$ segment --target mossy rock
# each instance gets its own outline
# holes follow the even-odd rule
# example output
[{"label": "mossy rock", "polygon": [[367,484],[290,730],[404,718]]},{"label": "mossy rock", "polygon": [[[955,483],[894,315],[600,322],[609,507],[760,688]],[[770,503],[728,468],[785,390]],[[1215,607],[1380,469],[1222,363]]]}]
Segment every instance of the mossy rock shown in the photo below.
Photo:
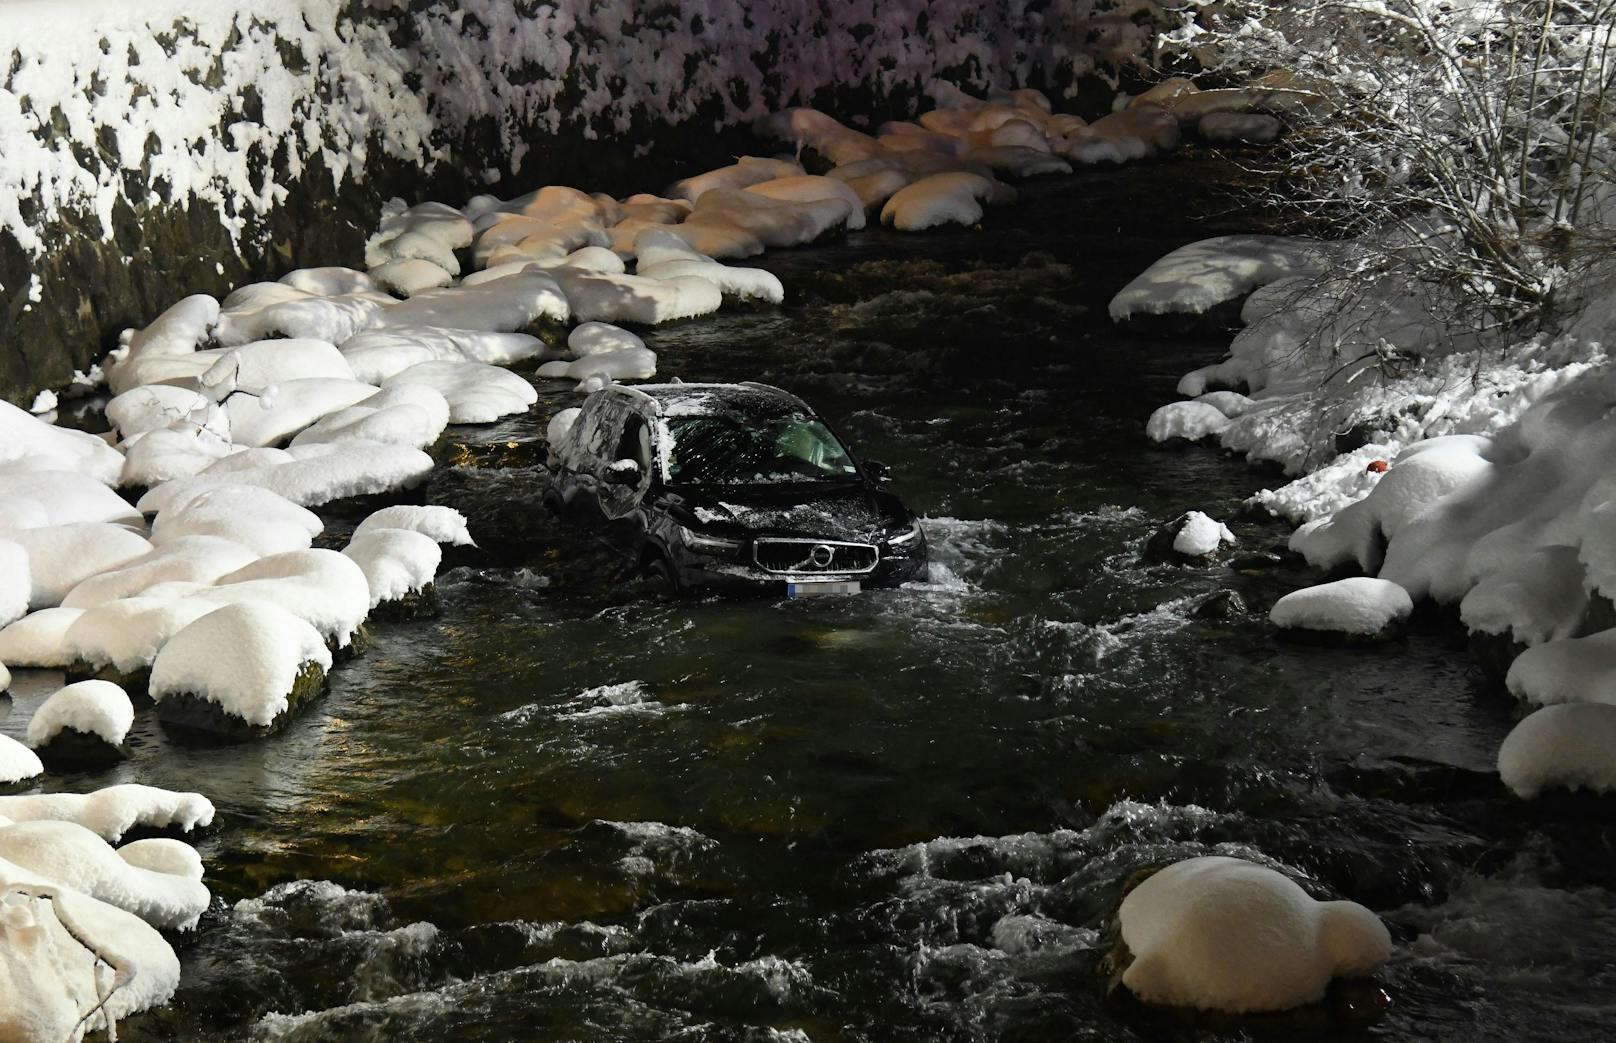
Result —
[{"label": "mossy rock", "polygon": [[327,641],[327,647],[332,655],[334,666],[351,661],[363,655],[373,644],[374,639],[368,623],[361,623],[352,634],[347,646],[339,646],[334,639]]},{"label": "mossy rock", "polygon": [[165,696],[157,702],[157,718],[166,732],[178,741],[195,745],[221,745],[244,742],[266,737],[284,729],[296,715],[319,697],[326,689],[326,673],[317,663],[307,662],[299,671],[287,699],[287,707],[266,725],[251,724],[226,710],[218,703],[191,693],[177,693]]},{"label": "mossy rock", "polygon": [[49,742],[35,748],[35,752],[50,771],[95,771],[115,765],[129,757],[126,746],[112,744],[99,735],[83,732],[71,727],[61,729]]},{"label": "mossy rock", "polygon": [[382,601],[372,609],[371,618],[382,621],[401,622],[437,618],[440,613],[440,603],[435,583],[429,583],[418,591],[410,592],[398,599]]},{"label": "mossy rock", "polygon": [[81,660],[75,660],[64,669],[66,683],[74,683],[87,680],[103,680],[118,685],[135,703],[149,702],[150,666],[142,667],[130,672],[121,671],[109,664],[97,666]]}]

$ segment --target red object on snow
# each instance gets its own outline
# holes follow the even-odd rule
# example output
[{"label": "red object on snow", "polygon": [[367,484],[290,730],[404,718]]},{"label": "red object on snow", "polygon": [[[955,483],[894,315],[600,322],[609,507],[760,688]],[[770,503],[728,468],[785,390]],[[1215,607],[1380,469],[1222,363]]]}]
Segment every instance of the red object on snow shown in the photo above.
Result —
[{"label": "red object on snow", "polygon": [[1367,463],[1366,472],[1371,473],[1383,473],[1387,471],[1389,466],[1388,461],[1381,459],[1377,459]]}]

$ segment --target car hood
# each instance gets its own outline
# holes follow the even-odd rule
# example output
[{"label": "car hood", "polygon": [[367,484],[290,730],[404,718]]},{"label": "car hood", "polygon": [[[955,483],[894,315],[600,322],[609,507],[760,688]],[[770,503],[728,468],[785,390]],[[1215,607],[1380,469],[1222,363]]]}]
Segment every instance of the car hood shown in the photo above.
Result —
[{"label": "car hood", "polygon": [[882,530],[905,521],[908,515],[889,498],[861,484],[840,485],[686,488],[678,491],[683,511],[695,525],[720,529],[739,527],[753,534],[765,533],[864,542],[878,540]]}]

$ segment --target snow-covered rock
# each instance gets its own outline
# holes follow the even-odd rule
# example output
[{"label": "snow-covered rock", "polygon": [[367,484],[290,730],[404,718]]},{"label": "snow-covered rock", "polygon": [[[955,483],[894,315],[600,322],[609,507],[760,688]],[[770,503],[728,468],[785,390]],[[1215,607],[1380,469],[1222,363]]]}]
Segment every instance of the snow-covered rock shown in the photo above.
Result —
[{"label": "snow-covered rock", "polygon": [[480,362],[493,365],[509,365],[540,354],[546,345],[538,338],[524,333],[452,329],[423,326],[397,325],[358,334],[342,344],[340,350],[348,361],[356,379],[379,385],[392,376],[418,363],[432,361],[457,361]]},{"label": "snow-covered rock", "polygon": [[1203,557],[1213,554],[1224,544],[1235,544],[1236,539],[1228,527],[1202,512],[1192,510],[1186,514],[1183,523],[1173,541],[1173,550],[1188,557]]},{"label": "snow-covered rock", "polygon": [[44,765],[33,750],[9,736],[0,735],[0,784],[13,784],[37,777],[44,772]]},{"label": "snow-covered rock", "polygon": [[1122,939],[1134,958],[1121,977],[1130,991],[1147,1003],[1238,1013],[1287,1010],[1322,1000],[1332,979],[1369,975],[1391,956],[1390,935],[1377,916],[1357,903],[1346,901],[1318,902],[1285,875],[1242,859],[1208,855],[1175,863],[1150,876],[1125,897],[1118,913]]},{"label": "snow-covered rock", "polygon": [[57,606],[71,589],[92,576],[124,566],[148,554],[153,547],[145,538],[120,525],[88,522],[12,531],[7,538],[24,549],[29,558],[30,607],[37,609]]},{"label": "snow-covered rock", "polygon": [[238,485],[249,485],[267,489],[300,506],[319,506],[338,499],[395,492],[417,486],[429,476],[433,465],[431,456],[414,447],[347,438],[337,443],[307,443],[284,450],[259,450],[256,454],[240,453],[219,462],[194,476],[169,481],[148,491],[136,505],[147,514],[168,510],[207,490]]},{"label": "snow-covered rock", "polygon": [[1567,703],[1542,707],[1518,723],[1502,743],[1498,756],[1498,768],[1503,782],[1519,797],[1531,798],[1553,788],[1586,789],[1595,793],[1616,792],[1616,707],[1606,703]]},{"label": "snow-covered rock", "polygon": [[327,415],[295,436],[290,444],[296,446],[323,442],[364,441],[401,445],[416,448],[426,448],[435,442],[449,422],[451,409],[443,394],[434,387],[421,383],[406,383],[387,387],[354,405]]},{"label": "snow-covered rock", "polygon": [[209,891],[200,881],[145,869],[121,859],[106,841],[81,825],[63,821],[32,821],[0,826],[0,862],[20,867],[49,880],[134,915],[155,928],[184,931],[193,928],[210,903]]},{"label": "snow-covered rock", "polygon": [[481,363],[458,361],[421,362],[386,379],[385,387],[390,390],[409,384],[425,385],[439,393],[448,403],[449,423],[464,424],[490,423],[504,416],[524,413],[537,399],[537,393],[527,381],[509,371]]},{"label": "snow-covered rock", "polygon": [[1193,441],[1222,434],[1230,424],[1230,418],[1212,404],[1197,400],[1168,403],[1155,410],[1147,422],[1146,435],[1153,441],[1162,442],[1178,439]]},{"label": "snow-covered rock", "polygon": [[92,586],[105,584],[125,597],[137,591],[124,588],[114,576],[133,575],[144,581],[147,577],[207,583],[248,563],[244,560],[210,576],[213,563],[224,563],[232,556],[230,550],[217,544],[193,542],[198,538],[207,537],[244,547],[254,557],[307,548],[324,527],[318,515],[271,490],[252,485],[219,483],[199,488],[192,496],[167,499],[153,522],[151,540],[157,548],[181,547],[178,552],[153,556],[125,567],[137,571],[112,573]]},{"label": "snow-covered rock", "polygon": [[116,485],[123,466],[122,456],[103,439],[85,432],[54,426],[7,402],[0,401],[0,464],[6,471],[71,471],[86,475],[109,486]]},{"label": "snow-covered rock", "polygon": [[73,822],[86,828],[110,843],[117,843],[126,833],[137,827],[159,830],[174,829],[185,832],[211,825],[215,814],[214,805],[199,793],[174,791],[136,784],[122,784],[104,788],[88,794],[68,793],[44,793],[6,796],[0,794],[0,817],[16,822],[48,820]]},{"label": "snow-covered rock", "polygon": [[116,684],[100,680],[87,680],[65,686],[48,697],[35,711],[30,721],[27,734],[28,744],[38,751],[66,732],[75,732],[80,736],[97,738],[112,748],[121,748],[133,721],[134,710],[128,695]]},{"label": "snow-covered rock", "polygon": [[1269,619],[1281,629],[1336,633],[1355,636],[1385,636],[1411,615],[1413,607],[1408,592],[1394,582],[1368,577],[1351,577],[1299,590],[1283,596],[1272,608]]},{"label": "snow-covered rock", "polygon": [[27,550],[13,541],[0,537],[0,628],[6,627],[27,613],[32,591],[32,583],[29,567],[29,558]]},{"label": "snow-covered rock", "polygon": [[[152,551],[116,569],[97,574],[77,584],[63,598],[61,607],[87,609],[120,599],[134,597],[155,584],[176,581],[210,583],[226,573],[242,567],[263,553],[308,546],[307,540],[266,551],[217,535],[192,531],[203,527],[204,516],[218,504],[204,495],[169,516],[160,516],[152,531]],[[276,498],[269,503],[269,509],[282,508],[269,519],[255,518],[258,525],[306,525],[306,521],[291,512],[303,510]],[[239,505],[244,499],[255,506],[264,506],[264,499],[274,496],[267,491],[237,487],[252,495],[235,498]]]},{"label": "snow-covered rock", "polygon": [[924,177],[896,192],[885,204],[880,214],[882,223],[902,231],[920,231],[946,224],[975,225],[983,216],[982,205],[1012,201],[1015,195],[1004,186],[980,174],[964,172],[948,172]]},{"label": "snow-covered rock", "polygon": [[66,642],[67,631],[83,613],[83,609],[56,607],[32,612],[0,629],[0,662],[12,667],[59,669],[71,665]]},{"label": "snow-covered rock", "polygon": [[[1584,637],[1553,640],[1526,649],[1511,663],[1505,683],[1511,693],[1531,704],[1540,706],[1564,703],[1598,703],[1616,706],[1616,630],[1607,630]],[[1616,762],[1616,747],[1612,747],[1610,757]]]},{"label": "snow-covered rock", "polygon": [[442,555],[438,543],[429,536],[406,529],[373,527],[362,533],[356,533],[342,552],[360,566],[369,585],[371,609],[384,602],[399,602],[412,595],[419,595],[433,583]]},{"label": "snow-covered rock", "polygon": [[320,633],[308,623],[268,601],[254,600],[223,607],[185,627],[163,648],[153,666],[149,690],[165,723],[173,721],[194,728],[209,728],[212,720],[199,712],[198,701],[212,704],[224,720],[209,730],[228,731],[230,718],[239,723],[241,731],[270,729],[291,710],[293,701],[317,691],[333,661]]},{"label": "snow-covered rock", "polygon": [[376,529],[403,529],[423,534],[440,544],[460,546],[475,546],[464,515],[454,508],[435,505],[395,505],[375,512],[365,518],[355,529],[353,535],[354,539]]},{"label": "snow-covered rock", "polygon": [[1156,315],[1172,313],[1200,314],[1280,279],[1316,271],[1325,261],[1325,248],[1313,240],[1257,235],[1233,235],[1205,240],[1185,246],[1163,257],[1122,289],[1110,302],[1109,315],[1119,323],[1138,315]]},{"label": "snow-covered rock", "polygon": [[[208,601],[183,597],[146,597],[136,596],[106,602],[86,609],[68,628],[63,638],[64,655],[76,671],[96,672],[111,669],[126,677],[126,683],[138,685],[137,673],[150,667],[164,644],[184,627],[217,607]],[[174,586],[190,586],[189,582],[172,582]]]}]

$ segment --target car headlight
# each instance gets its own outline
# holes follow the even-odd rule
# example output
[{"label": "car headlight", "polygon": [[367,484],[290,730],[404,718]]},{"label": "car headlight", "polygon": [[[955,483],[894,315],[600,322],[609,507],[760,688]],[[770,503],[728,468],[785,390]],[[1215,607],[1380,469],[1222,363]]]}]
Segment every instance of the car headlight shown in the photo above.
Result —
[{"label": "car headlight", "polygon": [[710,554],[724,554],[738,551],[743,545],[743,540],[705,534],[680,526],[679,531],[685,546],[692,551]]},{"label": "car headlight", "polygon": [[921,535],[922,531],[918,520],[912,522],[907,530],[888,537],[886,541],[889,546],[897,548],[905,548],[915,542]]}]

